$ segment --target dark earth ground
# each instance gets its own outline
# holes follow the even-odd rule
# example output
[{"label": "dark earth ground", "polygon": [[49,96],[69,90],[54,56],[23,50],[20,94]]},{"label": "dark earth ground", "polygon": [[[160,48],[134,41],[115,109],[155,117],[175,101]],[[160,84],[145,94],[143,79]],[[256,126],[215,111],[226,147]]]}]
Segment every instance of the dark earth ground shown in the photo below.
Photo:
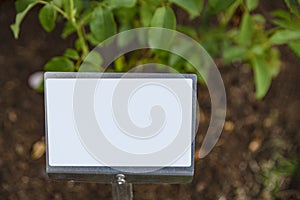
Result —
[{"label": "dark earth ground", "polygon": [[[238,64],[220,68],[226,88],[228,101],[227,122],[219,142],[212,152],[204,159],[195,161],[195,176],[192,184],[180,185],[156,184],[142,185],[134,185],[134,199],[217,199],[221,200],[232,199],[300,199],[299,162],[300,153],[299,106],[300,88],[299,83],[300,79],[299,60],[283,46],[282,51],[283,64],[280,75],[275,79],[267,96],[261,102],[255,99],[251,70],[246,65]],[[60,26],[52,34],[47,34],[41,29],[37,19],[37,9],[26,18],[19,41],[14,40],[8,26],[13,22],[15,13],[12,1],[0,1],[0,143],[0,199],[111,199],[111,185],[88,183],[56,182],[49,180],[45,172],[45,156],[32,155],[34,143],[42,153],[44,130],[44,114],[43,95],[37,93],[30,89],[27,83],[28,78],[33,72],[42,70],[42,66],[50,57],[61,54],[66,47],[72,46],[72,38],[64,42],[59,36]],[[210,106],[210,99],[204,86],[200,86],[198,96],[202,112],[200,127],[198,132],[196,150],[199,148],[209,120]]]}]

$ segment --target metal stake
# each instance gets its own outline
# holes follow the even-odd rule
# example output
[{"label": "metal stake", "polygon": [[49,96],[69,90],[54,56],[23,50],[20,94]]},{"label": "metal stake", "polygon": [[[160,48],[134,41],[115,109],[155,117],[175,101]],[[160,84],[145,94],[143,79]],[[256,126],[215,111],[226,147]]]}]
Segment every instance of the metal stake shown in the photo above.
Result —
[{"label": "metal stake", "polygon": [[132,200],[133,198],[132,184],[131,183],[127,183],[125,179],[125,175],[121,174],[117,174],[116,177],[116,182],[112,183],[112,194],[113,200]]}]

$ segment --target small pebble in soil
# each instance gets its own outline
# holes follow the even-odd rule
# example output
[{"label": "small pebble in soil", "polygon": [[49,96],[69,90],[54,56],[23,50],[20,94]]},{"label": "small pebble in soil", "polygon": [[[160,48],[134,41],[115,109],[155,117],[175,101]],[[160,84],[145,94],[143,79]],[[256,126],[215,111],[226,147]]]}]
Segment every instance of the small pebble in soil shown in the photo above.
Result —
[{"label": "small pebble in soil", "polygon": [[31,155],[32,159],[35,160],[39,159],[40,158],[44,155],[46,149],[45,144],[45,143],[44,139],[42,139],[33,144]]},{"label": "small pebble in soil", "polygon": [[25,176],[24,175],[21,179],[21,180],[24,184],[28,184],[29,182],[29,177]]},{"label": "small pebble in soil", "polygon": [[251,170],[255,173],[259,172],[260,170],[260,168],[256,160],[252,160],[249,162],[249,166]]},{"label": "small pebble in soil", "polygon": [[227,200],[225,196],[221,196],[218,200]]},{"label": "small pebble in soil", "polygon": [[224,125],[224,130],[227,132],[232,132],[233,131],[235,126],[233,122],[229,121],[226,121]]},{"label": "small pebble in soil", "polygon": [[7,112],[7,116],[9,120],[9,121],[14,122],[18,121],[17,120],[17,114],[14,110],[10,109],[9,108]]},{"label": "small pebble in soil", "polygon": [[16,153],[19,155],[23,155],[24,153],[24,147],[20,144],[16,144],[15,149]]},{"label": "small pebble in soil", "polygon": [[28,79],[28,83],[29,85],[32,89],[36,89],[40,86],[43,81],[43,74],[45,73],[41,72],[36,72],[31,75],[30,76]]},{"label": "small pebble in soil", "polygon": [[29,167],[28,163],[24,162],[20,162],[18,165],[18,167],[22,170],[27,170]]},{"label": "small pebble in soil", "polygon": [[57,193],[54,194],[54,199],[57,200],[62,200],[63,199],[61,194]]},{"label": "small pebble in soil", "polygon": [[249,151],[251,152],[255,152],[261,147],[262,141],[260,138],[255,138],[255,139],[251,141],[248,147]]},{"label": "small pebble in soil", "polygon": [[278,118],[279,114],[278,110],[273,110],[270,114],[266,119],[264,119],[263,123],[264,127],[269,128],[273,126],[276,122]]},{"label": "small pebble in soil", "polygon": [[200,192],[204,190],[206,186],[206,184],[202,182],[201,182],[197,184],[196,187],[197,192]]}]

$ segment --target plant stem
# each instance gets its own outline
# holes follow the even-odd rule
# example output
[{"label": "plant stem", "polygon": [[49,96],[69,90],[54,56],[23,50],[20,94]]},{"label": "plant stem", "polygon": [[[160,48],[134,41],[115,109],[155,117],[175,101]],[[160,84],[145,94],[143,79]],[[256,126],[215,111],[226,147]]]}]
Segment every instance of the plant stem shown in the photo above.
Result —
[{"label": "plant stem", "polygon": [[74,4],[73,0],[69,0],[70,8],[69,12],[71,12],[69,14],[71,22],[74,23],[76,23],[73,10],[74,10]]},{"label": "plant stem", "polygon": [[49,2],[41,0],[38,2],[45,5],[47,4],[51,5],[53,9],[54,9],[59,13],[65,18],[68,20],[69,20],[69,17],[66,12],[65,12],[60,8],[56,6],[53,2]]},{"label": "plant stem", "polygon": [[89,51],[88,46],[84,37],[84,33],[83,28],[84,30],[84,25],[81,24],[83,23],[77,23],[76,20],[74,13],[74,0],[69,0],[69,6],[70,4],[69,13],[67,13],[63,10],[57,6],[52,2],[48,2],[43,0],[40,0],[39,3],[42,4],[47,5],[51,5],[53,9],[54,9],[59,13],[66,19],[71,22],[74,27],[76,30],[77,35],[80,41],[81,46],[82,50],[82,58],[83,58],[87,55]]},{"label": "plant stem", "polygon": [[76,27],[76,31],[79,39],[82,46],[82,55],[83,59],[88,53],[90,51],[88,50],[88,46],[84,37],[83,31],[83,27],[80,25],[75,24],[77,25]]},{"label": "plant stem", "polygon": [[74,0],[69,0],[70,8],[69,19],[76,30],[76,32],[80,42],[82,50],[82,58],[83,58],[88,54],[89,50],[88,51],[88,46],[84,37],[83,28],[84,28],[81,24],[76,22],[76,19],[74,15]]},{"label": "plant stem", "polygon": [[79,23],[83,25],[90,19],[88,18],[91,18],[93,13],[92,12],[90,13],[83,18],[81,19]]}]

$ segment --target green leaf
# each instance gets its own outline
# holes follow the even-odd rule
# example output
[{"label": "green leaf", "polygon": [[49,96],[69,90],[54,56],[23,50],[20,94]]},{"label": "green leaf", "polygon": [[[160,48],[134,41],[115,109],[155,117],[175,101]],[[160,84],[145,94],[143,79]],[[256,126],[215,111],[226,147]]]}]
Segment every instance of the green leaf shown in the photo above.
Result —
[{"label": "green leaf", "polygon": [[151,8],[152,7],[148,7],[150,6],[148,5],[144,3],[140,6],[139,13],[142,26],[146,27],[149,26],[152,18],[153,12]]},{"label": "green leaf", "polygon": [[108,5],[112,8],[127,7],[132,7],[136,4],[136,0],[111,0],[107,1]]},{"label": "green leaf", "polygon": [[175,54],[170,54],[169,57],[168,61],[168,65],[174,67],[180,65],[182,65],[183,64],[185,60],[181,57]]},{"label": "green leaf", "polygon": [[76,14],[80,13],[80,12],[83,8],[84,6],[88,7],[90,6],[89,1],[77,0],[73,0],[74,2],[74,8],[73,12]]},{"label": "green leaf", "polygon": [[196,29],[190,26],[188,26],[178,25],[177,28],[177,30],[183,33],[188,35],[193,38],[195,39],[199,38],[196,36],[198,35]]},{"label": "green leaf", "polygon": [[37,0],[17,0],[15,3],[15,5],[17,13],[19,13],[25,10],[29,5],[37,2]]},{"label": "green leaf", "polygon": [[114,13],[120,24],[127,24],[131,23],[135,20],[137,11],[137,8],[135,7],[131,7],[133,8],[120,8],[115,10]]},{"label": "green leaf", "polygon": [[245,47],[239,46],[230,46],[226,48],[223,52],[223,59],[225,63],[228,63],[233,62],[237,60],[243,60],[245,57],[247,53],[247,49]]},{"label": "green leaf", "polygon": [[291,50],[300,58],[300,41],[296,41],[298,42],[290,42],[288,45]]},{"label": "green leaf", "polygon": [[300,28],[300,20],[299,20],[300,18],[296,19],[295,19],[287,21],[283,19],[276,19],[272,20],[273,23],[278,26],[285,29],[295,30],[299,30]]},{"label": "green leaf", "polygon": [[114,61],[115,70],[119,72],[120,72],[124,71],[125,65],[126,61],[125,63],[125,59],[124,55],[122,56],[121,56]]},{"label": "green leaf", "polygon": [[34,2],[30,4],[28,4],[28,5],[23,11],[18,13],[16,16],[15,23],[11,25],[10,26],[10,27],[13,32],[15,40],[16,39],[18,39],[20,30],[20,25],[22,21],[31,8],[33,8],[37,3],[38,5],[38,2]]},{"label": "green leaf", "polygon": [[81,12],[79,18],[81,19],[77,22],[80,23],[85,26],[86,25],[88,25],[91,19],[90,20],[91,14],[92,13],[94,9],[94,5],[92,3],[90,6],[84,9],[82,13]]},{"label": "green leaf", "polygon": [[73,8],[71,8],[70,0],[62,0],[62,7],[64,11],[65,11],[68,16],[71,16],[71,14],[75,16],[77,14],[79,14],[82,9],[83,5],[83,4],[87,4],[88,6],[89,2],[89,1],[76,0],[72,0],[73,2]]},{"label": "green leaf", "polygon": [[112,13],[108,8],[102,7],[99,7],[95,8],[92,14],[92,18],[89,25],[90,25],[90,29],[95,39],[99,41],[97,42],[101,42],[116,33],[116,24]]},{"label": "green leaf", "polygon": [[[119,47],[124,47],[128,45],[134,40],[134,37],[135,36],[126,34],[122,35],[123,34],[119,35],[117,39],[117,43]],[[121,32],[129,30],[133,28],[130,24],[121,24],[119,29],[119,33],[121,33]]]},{"label": "green leaf", "polygon": [[254,24],[251,18],[251,17],[248,12],[245,12],[243,16],[240,28],[240,32],[238,36],[238,41],[241,45],[245,46],[251,43],[251,39],[254,31]]},{"label": "green leaf", "polygon": [[67,21],[65,24],[64,28],[62,32],[61,36],[64,40],[66,38],[71,34],[76,31],[76,30],[70,21]]},{"label": "green leaf", "polygon": [[63,0],[53,0],[53,3],[57,6],[61,8],[63,5]]},{"label": "green leaf", "polygon": [[87,62],[85,62],[81,64],[79,69],[78,72],[99,72],[103,71],[101,67],[102,66],[97,66]]},{"label": "green leaf", "polygon": [[[173,53],[169,57],[168,65],[173,67],[177,67],[175,68],[180,71],[180,69],[188,70],[188,72],[196,72],[198,69],[201,74],[206,81],[207,79],[208,72],[210,65],[210,63],[209,58],[205,57],[206,56],[201,56],[201,51],[191,44],[186,42],[186,40],[184,39],[177,38],[175,42],[173,44],[172,42],[171,51],[169,51]],[[191,64],[191,65],[187,64],[183,64],[187,62]]]},{"label": "green leaf", "polygon": [[[181,56],[177,55],[178,54],[183,55],[187,52],[191,52],[191,45],[187,43],[184,43],[180,41],[177,41],[176,43],[172,45],[172,49],[171,49],[173,53],[171,54],[169,55],[168,64],[169,65],[173,67],[173,66],[182,65],[182,64],[184,60]],[[190,55],[186,55],[189,56],[186,58],[190,58],[191,53]],[[175,51],[177,54],[174,53]],[[188,61],[190,61],[189,59]]]},{"label": "green leaf", "polygon": [[51,5],[47,4],[40,9],[39,16],[39,20],[42,26],[47,32],[51,32],[55,27],[56,15],[56,11]]},{"label": "green leaf", "polygon": [[287,6],[289,10],[289,11],[297,16],[299,16],[299,2],[298,2],[295,0],[284,0],[286,5],[287,5]]},{"label": "green leaf", "polygon": [[56,57],[52,58],[48,63],[47,62],[44,68],[47,72],[48,71],[67,72],[74,71],[74,65],[72,61],[65,57],[61,57]]},{"label": "green leaf", "polygon": [[161,8],[157,8],[152,18],[151,22],[151,26],[154,27],[159,27],[171,29],[175,29],[176,25],[176,19],[175,15],[173,11],[170,7],[159,7]]},{"label": "green leaf", "polygon": [[72,59],[76,60],[79,59],[80,56],[79,55],[77,51],[73,49],[68,48],[68,50],[67,48],[64,54],[64,56],[69,58]]},{"label": "green leaf", "polygon": [[90,34],[86,34],[86,36],[85,36],[87,40],[92,46],[96,46],[99,45],[100,42],[95,38],[93,34],[89,33]]},{"label": "green leaf", "polygon": [[[156,9],[151,21],[151,26],[154,27],[158,27],[170,29],[175,29],[176,25],[176,20],[175,15],[173,11],[170,7],[161,7]],[[152,48],[159,47],[157,46],[163,47],[167,47],[172,39],[172,36],[165,36],[166,32],[163,31],[165,30],[160,30],[157,29],[149,31],[149,39],[148,37],[149,44]]]},{"label": "green leaf", "polygon": [[83,62],[80,66],[79,72],[98,72],[102,71],[101,64],[102,66],[103,60],[100,54],[96,51],[91,51],[86,57]]},{"label": "green leaf", "polygon": [[77,38],[75,41],[75,49],[78,51],[82,51],[82,40],[81,42],[80,38]]},{"label": "green leaf", "polygon": [[227,10],[232,4],[236,2],[236,0],[209,0],[208,3],[209,5],[212,9],[213,13],[218,13],[222,11]]},{"label": "green leaf", "polygon": [[256,44],[252,46],[250,50],[255,56],[263,56],[265,54],[265,50],[263,45],[259,44]]},{"label": "green leaf", "polygon": [[273,11],[272,14],[275,18],[276,17],[272,22],[280,27],[285,28],[283,29],[298,30],[300,29],[300,18],[298,17],[293,16],[292,14],[286,11],[280,10],[275,10],[277,11]]},{"label": "green leaf", "polygon": [[296,40],[300,39],[300,30],[295,31],[289,30],[278,30],[272,35],[270,39],[269,38],[270,43],[275,44],[285,44],[290,42]]},{"label": "green leaf", "polygon": [[209,6],[213,8],[215,8],[218,4],[219,6],[220,1],[221,0],[209,0],[208,3]]},{"label": "green leaf", "polygon": [[149,6],[156,7],[160,6],[162,2],[157,0],[143,0],[139,2],[144,3],[145,3],[149,5]]},{"label": "green leaf", "polygon": [[282,10],[276,10],[271,12],[272,16],[277,17],[279,17],[288,21],[291,19],[291,16],[289,12]]},{"label": "green leaf", "polygon": [[252,19],[255,23],[256,22],[260,24],[265,24],[266,20],[263,15],[259,14],[254,14],[252,15]]},{"label": "green leaf", "polygon": [[71,12],[71,8],[70,1],[68,0],[63,0],[62,3],[63,10],[65,11],[68,16],[70,16]]},{"label": "green leaf", "polygon": [[193,18],[200,15],[201,11],[203,7],[203,0],[168,0],[173,3],[174,3],[179,6],[186,10],[190,15],[192,19]]},{"label": "green leaf", "polygon": [[257,8],[259,1],[260,0],[246,0],[246,5],[249,10],[250,11],[255,9],[256,8]]},{"label": "green leaf", "polygon": [[96,51],[91,51],[86,57],[84,60],[84,62],[88,62],[96,66],[101,66],[103,62],[103,60],[100,54]]},{"label": "green leaf", "polygon": [[278,75],[278,74],[280,70],[280,64],[281,66],[280,57],[280,53],[278,49],[276,48],[271,48],[269,51],[268,60],[268,64],[271,76],[273,77],[277,75]]},{"label": "green leaf", "polygon": [[300,27],[300,23],[299,23],[300,21],[299,20],[295,20],[287,21],[280,19],[275,19],[271,21],[273,22],[271,23],[273,23],[278,26],[285,29],[296,30],[298,29],[299,31]]},{"label": "green leaf", "polygon": [[251,61],[253,67],[254,73],[254,80],[256,88],[256,97],[259,99],[263,98],[266,94],[270,86],[271,82],[271,75],[266,61],[264,57],[253,57]]}]

